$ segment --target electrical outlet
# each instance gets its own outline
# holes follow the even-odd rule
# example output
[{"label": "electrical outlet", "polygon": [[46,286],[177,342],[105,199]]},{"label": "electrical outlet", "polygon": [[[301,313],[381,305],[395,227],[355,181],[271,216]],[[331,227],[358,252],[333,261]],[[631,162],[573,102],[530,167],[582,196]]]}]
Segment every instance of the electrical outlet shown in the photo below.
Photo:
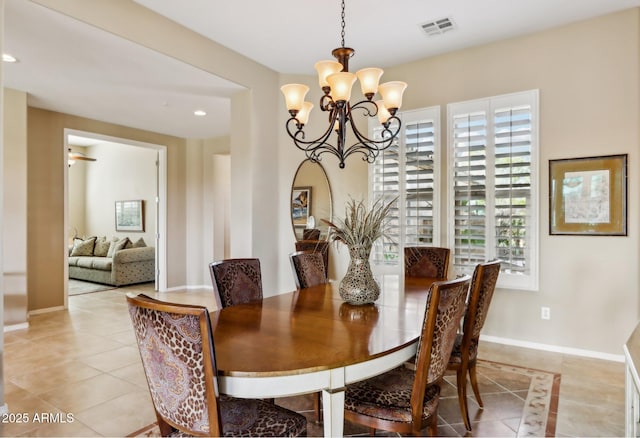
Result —
[{"label": "electrical outlet", "polygon": [[546,320],[550,320],[550,308],[548,307],[541,307],[541,319]]}]

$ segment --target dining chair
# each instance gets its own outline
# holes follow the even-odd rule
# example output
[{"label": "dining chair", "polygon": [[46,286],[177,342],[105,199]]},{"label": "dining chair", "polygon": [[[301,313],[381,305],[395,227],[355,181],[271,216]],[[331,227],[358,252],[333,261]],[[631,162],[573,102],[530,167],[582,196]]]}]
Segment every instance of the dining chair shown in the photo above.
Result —
[{"label": "dining chair", "polygon": [[470,280],[469,275],[453,280],[436,282],[430,287],[416,353],[415,366],[402,365],[381,375],[347,386],[345,397],[345,419],[369,427],[373,434],[378,429],[405,434],[421,435],[421,430],[428,425],[430,436],[437,436],[438,407],[442,381],[456,336],[456,332],[463,313]]},{"label": "dining chair", "polygon": [[182,305],[159,301],[142,294],[136,296],[127,293],[128,308],[160,431],[163,436],[183,436],[187,434],[197,436],[306,436],[306,418],[298,413],[261,400],[232,398],[218,393],[217,374],[214,343],[208,309],[204,306]]},{"label": "dining chair", "polygon": [[210,263],[209,267],[217,304],[219,309],[234,305],[262,299],[263,295],[262,288],[260,260],[256,258],[236,258],[234,259],[227,259]]},{"label": "dining chair", "polygon": [[320,238],[320,230],[315,228],[311,228],[313,229],[304,229],[303,232],[302,239],[305,240],[319,240]]},{"label": "dining chair", "polygon": [[321,253],[309,251],[296,251],[289,255],[290,260],[296,286],[297,289],[305,288],[327,283],[327,277],[324,265],[323,257]]},{"label": "dining chair", "polygon": [[476,373],[476,365],[480,333],[485,321],[500,271],[501,264],[500,260],[477,264],[472,277],[467,307],[464,317],[462,332],[457,335],[447,368],[456,371],[458,396],[461,413],[466,429],[471,432],[471,425],[469,415],[466,391],[466,378],[467,372],[474,393],[479,406],[483,409],[483,403],[480,396]]},{"label": "dining chair", "polygon": [[450,251],[449,248],[420,246],[404,247],[404,256],[405,276],[414,277],[447,278]]},{"label": "dining chair", "polygon": [[295,247],[296,251],[308,251],[317,252],[322,255],[326,275],[329,276],[329,242],[325,240],[300,240],[295,242]]}]

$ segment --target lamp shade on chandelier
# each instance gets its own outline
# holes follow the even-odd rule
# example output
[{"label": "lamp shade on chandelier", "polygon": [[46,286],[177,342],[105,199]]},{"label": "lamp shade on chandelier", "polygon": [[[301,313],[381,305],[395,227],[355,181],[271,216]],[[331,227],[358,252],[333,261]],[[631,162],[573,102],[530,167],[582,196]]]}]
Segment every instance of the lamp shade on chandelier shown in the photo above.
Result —
[{"label": "lamp shade on chandelier", "polygon": [[[328,113],[328,127],[317,139],[307,140],[304,130],[314,105],[304,100],[310,88],[302,84],[288,84],[281,87],[290,117],[286,123],[287,132],[297,147],[302,150],[311,161],[318,162],[324,152],[338,157],[340,169],[345,167],[345,159],[355,153],[360,153],[368,163],[373,163],[379,154],[393,144],[401,129],[401,123],[396,114],[402,104],[402,96],[407,86],[405,82],[395,81],[378,84],[384,70],[375,67],[358,70],[355,74],[349,71],[348,61],[355,53],[354,49],[345,46],[344,40],[345,16],[345,2],[342,0],[342,46],[331,51],[337,61],[330,60],[320,61],[315,64],[319,85],[323,92],[319,105],[320,110]],[[381,126],[380,134],[375,139],[371,139],[356,126],[353,115],[358,109],[364,117],[377,118]],[[352,89],[357,80],[360,84],[361,91],[365,99],[353,104],[350,102]],[[347,129],[349,125],[355,142],[347,147]],[[380,94],[381,99],[373,101],[375,94]],[[336,140],[331,143],[333,134]]]}]

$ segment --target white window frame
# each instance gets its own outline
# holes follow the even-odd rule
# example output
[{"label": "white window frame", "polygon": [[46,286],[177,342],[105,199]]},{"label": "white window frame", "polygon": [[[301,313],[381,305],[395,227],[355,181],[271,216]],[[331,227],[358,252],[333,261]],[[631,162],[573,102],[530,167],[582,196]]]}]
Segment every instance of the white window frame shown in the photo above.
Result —
[{"label": "white window frame", "polygon": [[[539,211],[539,95],[538,90],[515,93],[469,101],[447,104],[447,132],[448,144],[447,148],[448,162],[447,207],[448,224],[447,235],[449,248],[455,248],[455,226],[453,218],[455,213],[454,186],[454,119],[456,115],[482,112],[486,113],[487,129],[487,158],[486,173],[489,178],[493,178],[493,168],[492,164],[494,148],[493,116],[498,109],[530,105],[532,118],[531,123],[531,165],[530,170],[531,192],[531,223],[527,229],[529,256],[529,274],[512,274],[508,272],[501,272],[497,286],[503,288],[529,290],[537,290],[539,281],[538,277],[539,265],[539,230],[540,226]],[[493,202],[493,181],[487,184],[487,197],[485,231],[486,241],[484,257],[488,260],[496,258],[494,233],[495,206]],[[468,266],[464,269],[456,270],[455,274],[467,274],[473,272],[473,266]]]},{"label": "white window frame", "polygon": [[[405,151],[406,139],[406,127],[411,124],[419,123],[425,121],[432,121],[434,129],[433,140],[434,144],[433,161],[433,179],[434,183],[432,212],[433,220],[433,241],[429,246],[440,246],[442,232],[441,219],[441,195],[442,191],[441,182],[441,157],[442,153],[441,136],[442,129],[440,120],[441,106],[435,106],[426,108],[401,112],[398,116],[402,122],[402,128],[398,138],[399,149],[398,206],[404,206],[406,199],[406,155]],[[399,208],[399,216],[400,232],[398,238],[398,256],[396,260],[389,262],[372,262],[378,272],[385,272],[402,273],[404,268],[404,249],[406,242],[406,212],[404,208]],[[374,181],[373,181],[375,163],[369,166],[369,199],[373,200],[376,195],[373,190]],[[375,121],[369,125],[369,134],[374,136],[377,130]]]}]

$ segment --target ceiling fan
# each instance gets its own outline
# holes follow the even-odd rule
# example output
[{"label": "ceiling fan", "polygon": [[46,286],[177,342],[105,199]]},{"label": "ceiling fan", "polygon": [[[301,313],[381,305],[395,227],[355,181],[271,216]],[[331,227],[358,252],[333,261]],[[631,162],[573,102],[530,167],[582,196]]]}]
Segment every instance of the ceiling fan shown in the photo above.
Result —
[{"label": "ceiling fan", "polygon": [[88,157],[84,154],[80,152],[70,150],[72,149],[68,147],[68,166],[71,167],[77,161],[97,161],[95,160],[97,159]]}]

